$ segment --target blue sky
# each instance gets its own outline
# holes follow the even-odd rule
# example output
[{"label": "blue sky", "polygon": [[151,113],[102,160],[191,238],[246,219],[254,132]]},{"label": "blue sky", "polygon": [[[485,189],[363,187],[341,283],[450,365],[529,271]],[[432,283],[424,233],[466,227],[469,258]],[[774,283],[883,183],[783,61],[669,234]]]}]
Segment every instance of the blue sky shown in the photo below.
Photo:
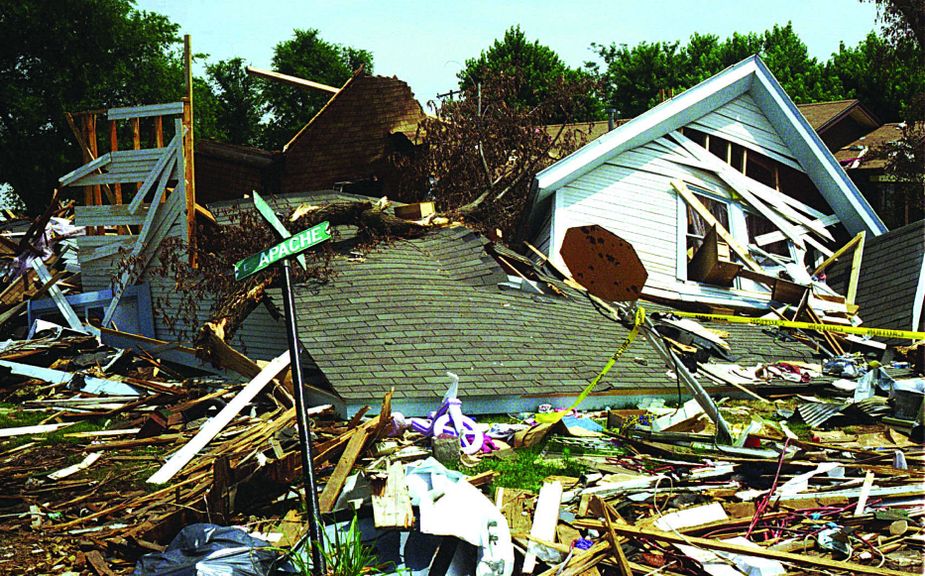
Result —
[{"label": "blue sky", "polygon": [[181,32],[191,34],[194,51],[208,53],[211,61],[240,56],[256,67],[270,68],[273,45],[291,36],[293,28],[317,28],[327,41],[368,49],[374,54],[375,74],[395,75],[409,83],[419,100],[425,102],[439,93],[456,87],[456,74],[467,58],[476,56],[511,26],[519,23],[529,38],[536,39],[556,50],[567,63],[575,67],[594,57],[589,48],[592,41],[600,44],[679,40],[685,41],[693,32],[712,33],[724,38],[735,32],[759,32],[790,20],[812,55],[823,60],[838,49],[840,40],[852,46],[877,26],[875,5],[857,0],[654,0],[642,1],[524,0],[503,2],[483,0],[456,2],[412,0],[342,0],[283,2],[244,0],[139,0],[139,8],[163,13],[181,26]]}]

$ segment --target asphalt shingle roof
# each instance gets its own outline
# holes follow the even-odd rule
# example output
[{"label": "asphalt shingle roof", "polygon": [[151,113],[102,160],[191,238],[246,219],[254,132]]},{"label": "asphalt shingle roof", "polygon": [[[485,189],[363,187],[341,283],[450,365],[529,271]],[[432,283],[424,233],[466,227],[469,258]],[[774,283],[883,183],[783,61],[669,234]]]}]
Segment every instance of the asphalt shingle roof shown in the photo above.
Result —
[{"label": "asphalt shingle roof", "polygon": [[[864,321],[864,326],[910,330],[918,329],[912,326],[913,309],[925,257],[925,220],[921,220],[878,236],[868,236],[865,241],[856,301],[860,308],[858,313]],[[827,271],[827,280],[831,286],[842,293],[846,292],[851,265],[851,252],[846,257],[832,265]]]},{"label": "asphalt shingle roof", "polygon": [[[298,285],[296,295],[301,339],[316,366],[346,401],[373,402],[393,386],[396,399],[441,397],[446,388],[446,370],[460,375],[460,397],[557,394],[575,395],[595,376],[628,333],[628,328],[604,316],[585,296],[571,290],[570,296],[542,295],[498,285],[509,281],[507,274],[487,250],[488,240],[463,226],[435,231],[423,237],[381,245],[358,261],[339,256],[333,263],[338,275],[325,285]],[[643,336],[638,337],[597,390],[659,388],[673,390],[678,386]],[[795,342],[779,343],[759,327],[727,327],[734,350],[744,364],[786,359],[811,360],[811,350]],[[644,304],[648,309],[668,309],[656,305]]]}]

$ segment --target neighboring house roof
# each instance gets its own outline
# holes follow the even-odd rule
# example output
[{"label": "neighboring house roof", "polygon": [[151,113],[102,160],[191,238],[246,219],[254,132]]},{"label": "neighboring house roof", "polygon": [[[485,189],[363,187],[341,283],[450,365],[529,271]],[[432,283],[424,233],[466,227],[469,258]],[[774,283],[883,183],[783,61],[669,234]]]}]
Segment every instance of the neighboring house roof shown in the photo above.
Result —
[{"label": "neighboring house roof", "polygon": [[537,174],[535,182],[536,190],[532,205],[534,211],[554,191],[603,164],[610,158],[653,141],[700,119],[746,93],[765,117],[772,123],[781,142],[810,179],[850,232],[855,233],[864,230],[878,235],[886,230],[880,219],[829,151],[820,137],[784,91],[758,56],[752,56],[663,103],[588,144]]},{"label": "neighboring house roof", "polygon": [[[829,128],[847,116],[855,116],[859,121],[863,119],[870,129],[876,129],[880,124],[872,114],[856,99],[800,104],[796,105],[799,110],[818,134],[822,134]],[[610,131],[609,124],[607,120],[601,121],[577,122],[564,125],[564,130],[577,132],[589,142],[595,140]],[[555,136],[564,124],[550,124],[545,127],[550,136]],[[616,119],[615,128],[627,123],[632,119]]]},{"label": "neighboring house roof", "polygon": [[278,192],[281,152],[273,152],[253,147],[203,140],[197,140],[195,154],[196,168],[195,172],[197,199],[200,204],[241,197],[256,189],[267,194]]},{"label": "neighboring house roof", "polygon": [[389,156],[401,148],[400,143],[392,142],[390,138],[401,137],[410,147],[415,141],[413,136],[426,115],[408,85],[395,77],[372,76],[359,73],[350,79],[292,139],[284,148],[285,162],[284,192],[289,192],[333,186],[336,182],[380,178],[389,170]]},{"label": "neighboring house roof", "polygon": [[[866,239],[863,254],[856,301],[859,306],[859,315],[867,326],[907,330],[922,330],[925,323],[922,310],[925,299],[925,219],[896,229],[879,236]],[[827,273],[827,281],[833,288],[846,290],[851,266],[850,256],[831,266]]]},{"label": "neighboring house roof", "polygon": [[888,163],[888,145],[899,140],[903,137],[903,125],[899,123],[887,123],[873,131],[845,146],[835,153],[835,157],[849,170],[855,169],[876,170],[883,169]]},{"label": "neighboring house roof", "polygon": [[[448,369],[460,375],[460,397],[471,412],[493,413],[534,408],[548,397],[574,397],[595,376],[618,345],[626,338],[629,329],[603,315],[584,295],[560,285],[569,297],[531,292],[518,288],[492,254],[492,243],[463,226],[435,230],[417,239],[400,239],[380,245],[359,258],[349,252],[356,248],[348,230],[343,232],[332,265],[337,273],[327,284],[305,284],[295,287],[300,339],[318,370],[351,406],[375,401],[391,387],[396,388],[393,405],[432,409],[446,389]],[[626,394],[673,393],[678,385],[642,335],[635,340],[596,392],[605,392],[613,386]],[[813,360],[812,350],[796,342],[778,340],[773,330],[749,326],[729,326],[734,353],[745,364],[783,360]],[[670,310],[665,305],[643,304],[650,310]]]},{"label": "neighboring house roof", "polygon": [[797,107],[809,123],[820,135],[846,117],[851,116],[857,121],[868,126],[872,129],[881,124],[872,113],[868,110],[856,99],[843,100],[800,104]]}]

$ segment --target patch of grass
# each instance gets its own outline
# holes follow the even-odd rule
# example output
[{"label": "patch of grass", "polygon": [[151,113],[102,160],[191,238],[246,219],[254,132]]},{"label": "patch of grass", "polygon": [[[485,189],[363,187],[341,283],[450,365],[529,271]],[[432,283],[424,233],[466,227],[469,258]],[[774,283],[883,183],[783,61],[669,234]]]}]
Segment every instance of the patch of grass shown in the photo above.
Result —
[{"label": "patch of grass", "polygon": [[791,421],[787,423],[787,427],[801,440],[810,440],[813,436],[811,427],[802,421]]},{"label": "patch of grass", "polygon": [[86,432],[104,430],[108,421],[99,419],[89,419],[80,421],[70,426],[65,427],[47,434],[42,439],[42,444],[65,443],[80,444],[87,443],[87,438],[82,438],[69,437],[65,435],[80,432]]},{"label": "patch of grass", "polygon": [[20,405],[5,403],[0,403],[0,428],[5,428],[29,426],[36,425],[50,415],[46,412],[36,411],[24,411]]},{"label": "patch of grass", "polygon": [[534,447],[515,449],[510,456],[502,458],[483,458],[475,469],[464,470],[468,475],[493,470],[498,473],[492,483],[492,487],[507,487],[528,490],[536,492],[540,489],[543,483],[543,479],[551,475],[570,476],[577,477],[585,471],[586,467],[566,453],[561,460],[551,460],[541,456],[543,449],[539,446]]}]

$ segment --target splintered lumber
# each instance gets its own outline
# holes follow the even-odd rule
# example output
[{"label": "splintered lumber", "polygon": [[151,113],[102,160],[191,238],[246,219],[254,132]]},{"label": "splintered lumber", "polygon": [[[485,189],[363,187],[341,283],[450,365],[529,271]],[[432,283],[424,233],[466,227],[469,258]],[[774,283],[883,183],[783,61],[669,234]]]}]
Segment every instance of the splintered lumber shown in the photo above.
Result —
[{"label": "splintered lumber", "polygon": [[409,492],[405,478],[404,467],[400,461],[395,461],[390,463],[387,469],[387,477],[381,494],[372,493],[372,504],[375,524],[376,528],[399,528],[406,529],[414,526],[414,516]]},{"label": "splintered lumber", "polygon": [[861,490],[854,512],[854,516],[860,516],[864,513],[871,489],[874,481],[875,475],[873,471],[868,471],[865,476]]},{"label": "splintered lumber", "polygon": [[101,457],[101,452],[93,452],[89,454],[80,462],[54,472],[48,475],[48,478],[55,480],[65,478],[89,467]]},{"label": "splintered lumber", "polygon": [[225,428],[238,413],[262,391],[264,387],[289,365],[290,360],[288,350],[266,365],[260,373],[255,377],[215,416],[208,421],[191,440],[172,456],[167,461],[157,472],[147,479],[147,483],[162,484],[168,481],[187,464],[217,435]]},{"label": "splintered lumber", "polygon": [[[562,494],[562,484],[557,482],[543,484],[538,497],[530,536],[552,542],[555,538],[555,530],[558,518]],[[536,566],[537,557],[536,553],[538,545],[531,541],[524,559],[522,571],[523,574],[532,574]]]},{"label": "splintered lumber", "polygon": [[6,428],[0,429],[0,438],[12,437],[25,435],[40,434],[49,432],[53,432],[61,428],[72,425],[73,421],[66,423],[55,423],[30,426]]},{"label": "splintered lumber", "polygon": [[116,573],[109,568],[104,558],[100,552],[96,550],[91,550],[86,555],[87,560],[98,576],[116,576]]},{"label": "splintered lumber", "polygon": [[612,507],[603,500],[598,498],[601,507],[604,513],[604,518],[607,528],[612,548],[617,561],[617,566],[621,576],[632,576],[633,573],[628,560],[623,550],[620,542],[613,528],[613,521],[618,515],[614,510],[612,515]]},{"label": "splintered lumber", "polygon": [[[319,505],[323,514],[331,512],[348,476],[366,443],[370,435],[370,426],[367,424],[353,431],[345,450],[328,480],[319,499]],[[370,422],[377,422],[376,419]]]},{"label": "splintered lumber", "polygon": [[660,541],[699,547],[709,550],[716,550],[749,556],[774,559],[779,561],[831,570],[836,570],[861,574],[869,574],[879,576],[908,576],[909,573],[875,566],[871,566],[850,562],[837,561],[826,558],[786,552],[760,547],[749,547],[714,539],[710,539],[664,532],[659,530],[639,528],[617,523],[613,523],[612,527],[614,532],[627,536],[649,538]]}]

